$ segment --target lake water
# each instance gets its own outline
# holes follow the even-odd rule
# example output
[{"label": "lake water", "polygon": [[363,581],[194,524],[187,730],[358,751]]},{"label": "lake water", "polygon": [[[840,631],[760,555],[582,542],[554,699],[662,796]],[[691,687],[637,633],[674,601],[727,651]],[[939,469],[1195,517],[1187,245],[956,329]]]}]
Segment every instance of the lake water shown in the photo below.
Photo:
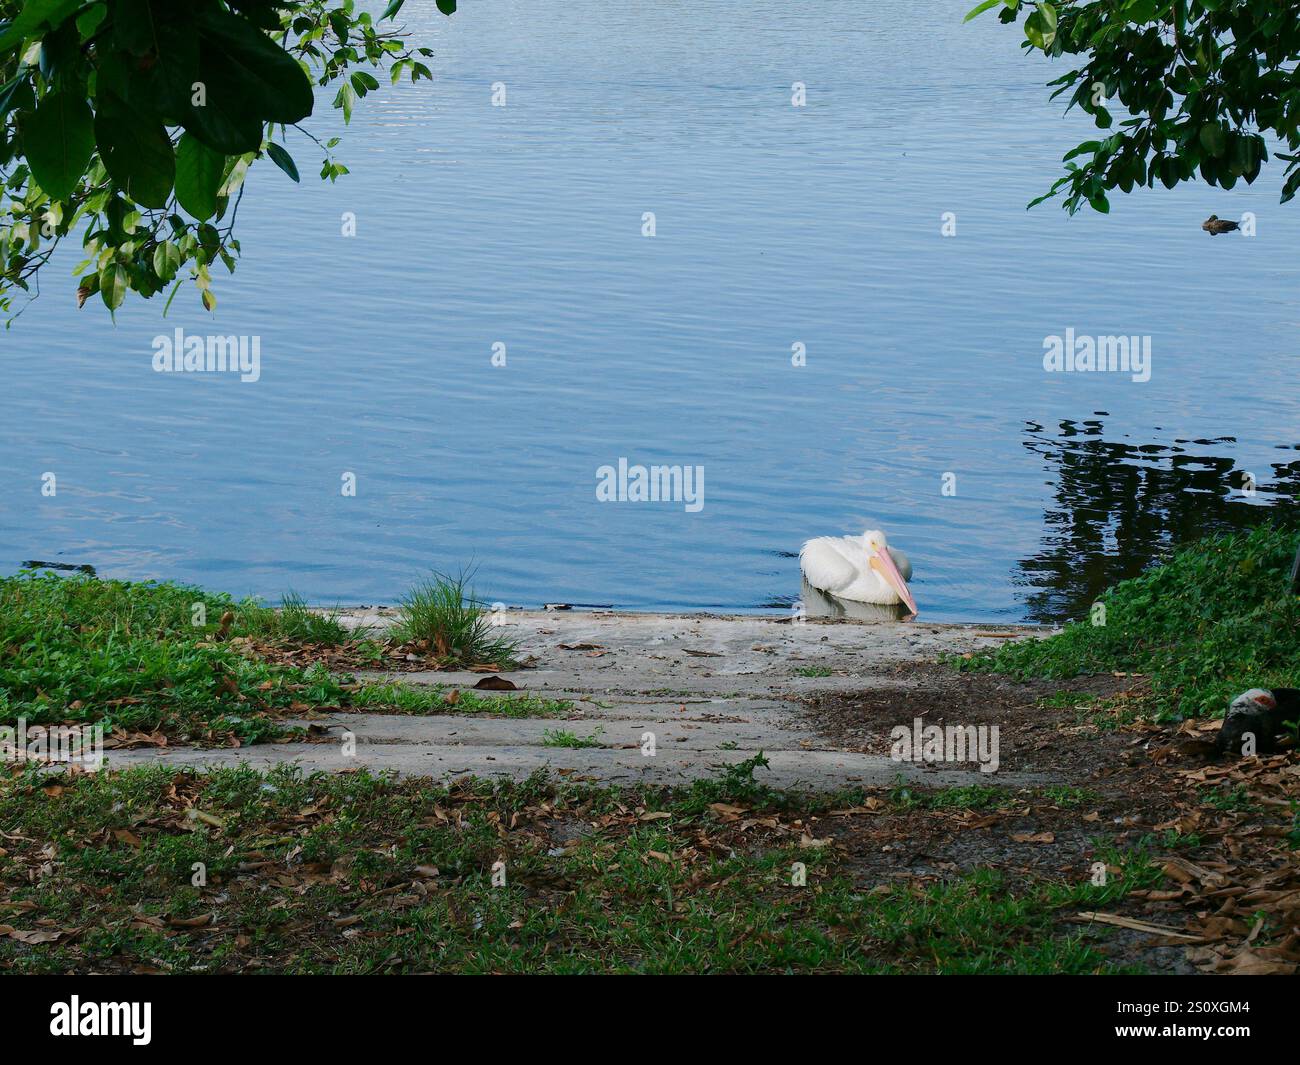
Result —
[{"label": "lake water", "polygon": [[[964,5],[921,8],[898,0],[629,5],[583,0],[557,5],[479,0],[449,20],[408,2],[410,27],[434,48],[435,82],[384,88],[360,104],[338,153],[353,173],[331,186],[315,180],[320,152],[290,132],[304,182],[297,188],[266,160],[255,166],[238,220],[245,257],[234,276],[219,278],[214,319],[185,290],[163,320],[162,301],[129,301],[113,325],[97,301],[78,312],[67,279],[74,251],[45,273],[42,294],[0,339],[4,378],[0,425],[0,571],[33,559],[95,564],[102,576],[175,579],[272,598],[291,588],[315,601],[391,602],[427,570],[476,566],[479,594],[517,606],[554,601],[648,609],[770,610],[800,595],[796,551],[804,537],[882,527],[912,558],[921,617],[937,621],[1077,617],[1100,587],[1140,568],[1178,536],[1247,519],[1253,507],[1296,495],[1300,439],[1295,353],[1300,314],[1300,206],[1278,207],[1279,165],[1232,193],[1200,187],[1116,197],[1109,217],[1024,205],[1059,176],[1060,158],[1087,130],[1042,88],[1055,73],[988,15],[963,26]],[[183,331],[260,336],[261,380],[153,372],[153,337]],[[620,461],[704,467],[704,505],[596,501],[597,468]],[[1044,372],[1044,338],[1065,333],[1151,337],[1151,376]],[[1209,238],[1200,221],[1255,212],[1259,235]],[[340,122],[323,102],[309,128],[324,139]],[[791,106],[792,83],[807,84],[807,106]],[[41,496],[44,472],[57,474],[57,497]],[[341,235],[343,213],[356,214],[356,237]],[[506,107],[492,106],[493,83],[505,84]],[[340,493],[345,473],[356,475],[356,497]],[[956,217],[956,236],[941,235],[945,211]],[[642,236],[644,213],[654,212],[656,236]]]}]

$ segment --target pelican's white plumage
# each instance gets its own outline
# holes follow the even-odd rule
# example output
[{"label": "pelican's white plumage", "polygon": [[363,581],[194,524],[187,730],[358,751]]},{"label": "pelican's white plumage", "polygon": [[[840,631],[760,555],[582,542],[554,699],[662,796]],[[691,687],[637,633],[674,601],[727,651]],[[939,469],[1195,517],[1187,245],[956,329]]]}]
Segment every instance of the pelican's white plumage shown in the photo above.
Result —
[{"label": "pelican's white plumage", "polygon": [[800,551],[800,564],[803,575],[813,587],[841,599],[884,605],[903,603],[916,614],[916,604],[905,584],[912,576],[912,566],[904,553],[888,546],[884,532],[869,529],[862,536],[820,537],[808,540]]}]

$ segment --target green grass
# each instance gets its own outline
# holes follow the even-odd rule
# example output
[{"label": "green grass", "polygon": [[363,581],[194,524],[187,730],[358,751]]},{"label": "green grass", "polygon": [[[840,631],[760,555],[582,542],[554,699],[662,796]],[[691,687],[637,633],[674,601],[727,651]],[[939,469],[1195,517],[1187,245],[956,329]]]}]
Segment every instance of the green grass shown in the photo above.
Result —
[{"label": "green grass", "polygon": [[1062,809],[1074,809],[1100,801],[1100,797],[1086,789],[1069,785],[1055,785],[1043,788],[1043,796],[1054,805]]},{"label": "green grass", "polygon": [[572,702],[523,693],[511,696],[483,696],[469,689],[456,689],[456,701],[450,704],[447,698],[451,690],[441,685],[374,683],[362,686],[349,697],[348,708],[363,710],[381,710],[385,712],[413,715],[446,714],[450,713],[491,715],[508,718],[559,718],[572,716]]},{"label": "green grass", "polygon": [[[900,780],[888,793],[891,804],[900,809],[957,810],[999,809],[1023,804],[1025,797],[1008,788],[983,785],[966,785],[936,789],[924,788],[906,784]],[[1042,802],[1064,809],[1074,809],[1089,803],[1098,801],[1099,797],[1081,788],[1067,785],[1054,785],[1039,789],[1038,795]]]},{"label": "green grass", "polygon": [[604,729],[598,727],[593,733],[586,737],[582,737],[570,731],[557,729],[546,730],[543,734],[543,746],[550,747],[575,749],[598,748],[603,746],[599,738]]},{"label": "green grass", "polygon": [[236,636],[242,631],[259,637],[317,644],[340,636],[338,619],[308,611],[299,598],[287,597],[285,618],[254,602],[238,603],[227,596],[176,584],[102,581],[89,577],[26,573],[0,580],[0,725],[25,718],[29,724],[104,724],[109,730],[155,732],[190,742],[223,742],[233,735],[245,743],[265,742],[286,733],[281,718],[313,706],[372,710],[382,708],[407,713],[498,713],[504,716],[564,716],[569,704],[530,696],[496,699],[463,692],[454,706],[446,702],[442,689],[386,684],[352,684],[347,676],[336,677],[320,664],[302,669],[256,660]]},{"label": "green grass", "polygon": [[821,666],[806,666],[798,668],[794,671],[796,675],[808,678],[823,678],[832,676],[832,671],[829,667]]},{"label": "green grass", "polygon": [[1009,789],[984,785],[970,785],[934,790],[916,787],[902,783],[901,779],[889,793],[890,802],[901,809],[986,809],[1012,805],[1021,800]]},{"label": "green grass", "polygon": [[159,729],[197,737],[236,734],[246,743],[268,738],[281,730],[266,712],[289,707],[312,682],[303,673],[249,660],[228,643],[216,640],[222,615],[239,607],[231,598],[180,585],[100,581],[86,576],[26,575],[0,580],[0,722],[25,717],[31,724],[101,722],[113,728],[148,731]]},{"label": "green grass", "polygon": [[1253,812],[1259,808],[1249,795],[1245,785],[1239,784],[1234,787],[1210,788],[1203,788],[1199,794],[1202,803],[1220,811]]},{"label": "green grass", "polygon": [[302,597],[291,591],[284,595],[278,609],[271,608],[256,600],[246,600],[239,604],[232,632],[236,635],[244,635],[257,639],[323,646],[337,646],[365,641],[370,634],[366,628],[350,628],[342,623],[337,610],[313,611]]},{"label": "green grass", "polygon": [[[0,821],[11,835],[0,861],[0,920],[20,929],[51,928],[66,933],[57,943],[26,944],[0,935],[0,971],[323,972],[821,972],[1084,973],[1114,969],[1066,918],[1081,909],[1104,909],[1158,877],[1145,855],[1116,852],[1106,859],[1123,870],[1105,886],[978,869],[937,883],[861,880],[833,848],[803,848],[798,828],[772,831],[722,822],[700,799],[753,795],[743,768],[681,792],[564,785],[538,777],[519,783],[462,782],[448,789],[428,780],[376,777],[367,773],[305,775],[286,765],[264,777],[245,767],[198,774],[155,767],[77,777],[52,787],[49,778],[14,770],[0,776]],[[808,817],[799,800],[787,794],[778,818]],[[492,867],[504,860],[506,884],[493,887]],[[792,884],[795,862],[807,867],[807,886]]]},{"label": "green grass", "polygon": [[1059,678],[1116,671],[1143,674],[1151,679],[1150,707],[1158,720],[1221,714],[1232,697],[1251,687],[1300,686],[1300,598],[1290,593],[1286,581],[1296,548],[1296,531],[1267,525],[1247,533],[1206,539],[1177,550],[1167,562],[1113,588],[1100,599],[1105,608],[1105,624],[1071,623],[1058,635],[1039,641],[1018,642],[953,663],[962,669],[1004,673],[1023,678]]},{"label": "green grass", "polygon": [[465,573],[455,577],[436,573],[428,579],[418,582],[400,602],[398,617],[392,631],[395,638],[403,642],[415,643],[446,664],[469,666],[480,664],[496,664],[504,668],[512,664],[516,649],[514,642],[500,633],[491,615],[474,596]]}]

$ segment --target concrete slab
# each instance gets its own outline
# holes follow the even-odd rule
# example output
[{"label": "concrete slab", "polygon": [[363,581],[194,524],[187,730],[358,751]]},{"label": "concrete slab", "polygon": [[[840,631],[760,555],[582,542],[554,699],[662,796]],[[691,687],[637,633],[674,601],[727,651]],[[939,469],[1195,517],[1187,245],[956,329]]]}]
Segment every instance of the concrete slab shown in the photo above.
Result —
[{"label": "concrete slab", "polygon": [[[519,745],[455,746],[402,743],[358,743],[354,757],[344,757],[336,744],[287,744],[259,745],[239,750],[174,749],[161,756],[153,748],[109,752],[104,763],[110,769],[161,762],[198,768],[226,767],[244,764],[263,770],[285,762],[299,765],[305,772],[354,770],[360,767],[446,781],[467,775],[521,779],[540,769],[570,779],[612,784],[678,785],[717,774],[718,767],[751,758],[757,751],[718,751],[662,750],[652,759],[635,750],[601,748],[574,750]],[[899,781],[936,787],[982,784],[1017,786],[1052,783],[1054,776],[1037,773],[1008,773],[982,774],[976,769],[932,769],[879,756],[821,750],[774,750],[767,752],[771,770],[760,770],[756,779],[775,787],[823,791],[855,786],[889,786]]]},{"label": "concrete slab", "polygon": [[[110,768],[156,762],[201,767],[247,764],[263,768],[290,761],[308,770],[336,771],[360,767],[446,779],[465,775],[525,777],[539,769],[609,783],[679,784],[715,774],[719,768],[765,751],[772,767],[760,777],[775,786],[826,790],[854,785],[887,786],[898,780],[941,786],[976,783],[1017,786],[1054,780],[1040,773],[979,773],[976,766],[935,768],[891,761],[884,752],[841,751],[810,727],[798,698],[816,690],[907,689],[907,678],[893,675],[896,666],[1045,634],[1034,626],[984,626],[811,619],[798,624],[785,617],[514,611],[503,614],[503,633],[518,641],[521,657],[533,666],[503,674],[523,693],[573,700],[566,719],[515,718],[460,714],[417,716],[323,712],[309,721],[340,737],[345,729],[355,738],[355,755],[345,756],[338,741],[264,745],[241,749],[145,748],[107,753]],[[474,672],[362,673],[362,677],[468,689],[483,678]],[[381,628],[391,623],[394,611],[359,608],[344,612],[344,621]],[[554,746],[559,730],[598,744],[578,749]],[[642,755],[643,735],[654,733],[655,756]]]},{"label": "concrete slab", "polygon": [[597,742],[602,748],[641,747],[646,732],[654,733],[656,745],[700,751],[726,750],[726,743],[769,749],[799,749],[801,744],[820,745],[818,734],[806,729],[778,726],[769,721],[756,722],[743,717],[724,717],[715,721],[696,719],[683,714],[672,716],[650,714],[571,720],[470,717],[465,715],[413,716],[370,714],[337,714],[311,720],[312,725],[328,728],[332,736],[351,732],[358,743],[417,744],[448,746],[471,745],[545,745],[560,732]]},{"label": "concrete slab", "polygon": [[[810,619],[798,624],[787,617],[514,611],[503,613],[501,631],[519,643],[521,657],[534,656],[537,667],[503,675],[533,692],[637,693],[747,695],[861,687],[885,667],[1004,643],[1009,639],[1044,635],[1048,630],[1038,626],[943,625],[887,621],[863,622]],[[468,687],[483,678],[472,673],[397,674],[406,681]],[[346,611],[345,620],[381,628],[392,622],[391,612]],[[800,676],[800,670],[831,670],[829,678]]]}]

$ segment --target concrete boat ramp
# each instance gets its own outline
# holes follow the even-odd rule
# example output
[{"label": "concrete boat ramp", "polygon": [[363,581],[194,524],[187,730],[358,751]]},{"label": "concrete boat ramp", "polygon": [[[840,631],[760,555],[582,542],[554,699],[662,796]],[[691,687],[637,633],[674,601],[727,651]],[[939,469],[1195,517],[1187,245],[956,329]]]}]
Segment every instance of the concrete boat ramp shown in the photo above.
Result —
[{"label": "concrete boat ramp", "polygon": [[[897,667],[1044,633],[1035,627],[949,625],[891,621],[799,620],[783,617],[512,611],[503,615],[503,631],[518,642],[525,668],[502,674],[518,691],[474,693],[505,698],[531,695],[571,701],[572,708],[559,717],[498,717],[454,712],[433,716],[323,712],[304,720],[329,736],[316,742],[257,745],[241,749],[143,748],[106,752],[108,768],[158,762],[195,767],[297,763],[306,771],[366,768],[444,779],[467,775],[522,778],[542,768],[564,778],[614,784],[680,785],[763,751],[771,765],[759,778],[772,786],[816,790],[892,784],[900,779],[937,786],[979,783],[1017,786],[1050,782],[1042,773],[979,773],[972,767],[937,768],[890,760],[889,751],[842,750],[815,730],[800,700],[813,691],[905,687]],[[440,672],[360,673],[358,677],[467,690],[483,679],[483,674]],[[359,608],[344,613],[354,623],[382,627],[391,622],[392,610]],[[570,736],[594,745],[575,748],[554,745]]]}]

